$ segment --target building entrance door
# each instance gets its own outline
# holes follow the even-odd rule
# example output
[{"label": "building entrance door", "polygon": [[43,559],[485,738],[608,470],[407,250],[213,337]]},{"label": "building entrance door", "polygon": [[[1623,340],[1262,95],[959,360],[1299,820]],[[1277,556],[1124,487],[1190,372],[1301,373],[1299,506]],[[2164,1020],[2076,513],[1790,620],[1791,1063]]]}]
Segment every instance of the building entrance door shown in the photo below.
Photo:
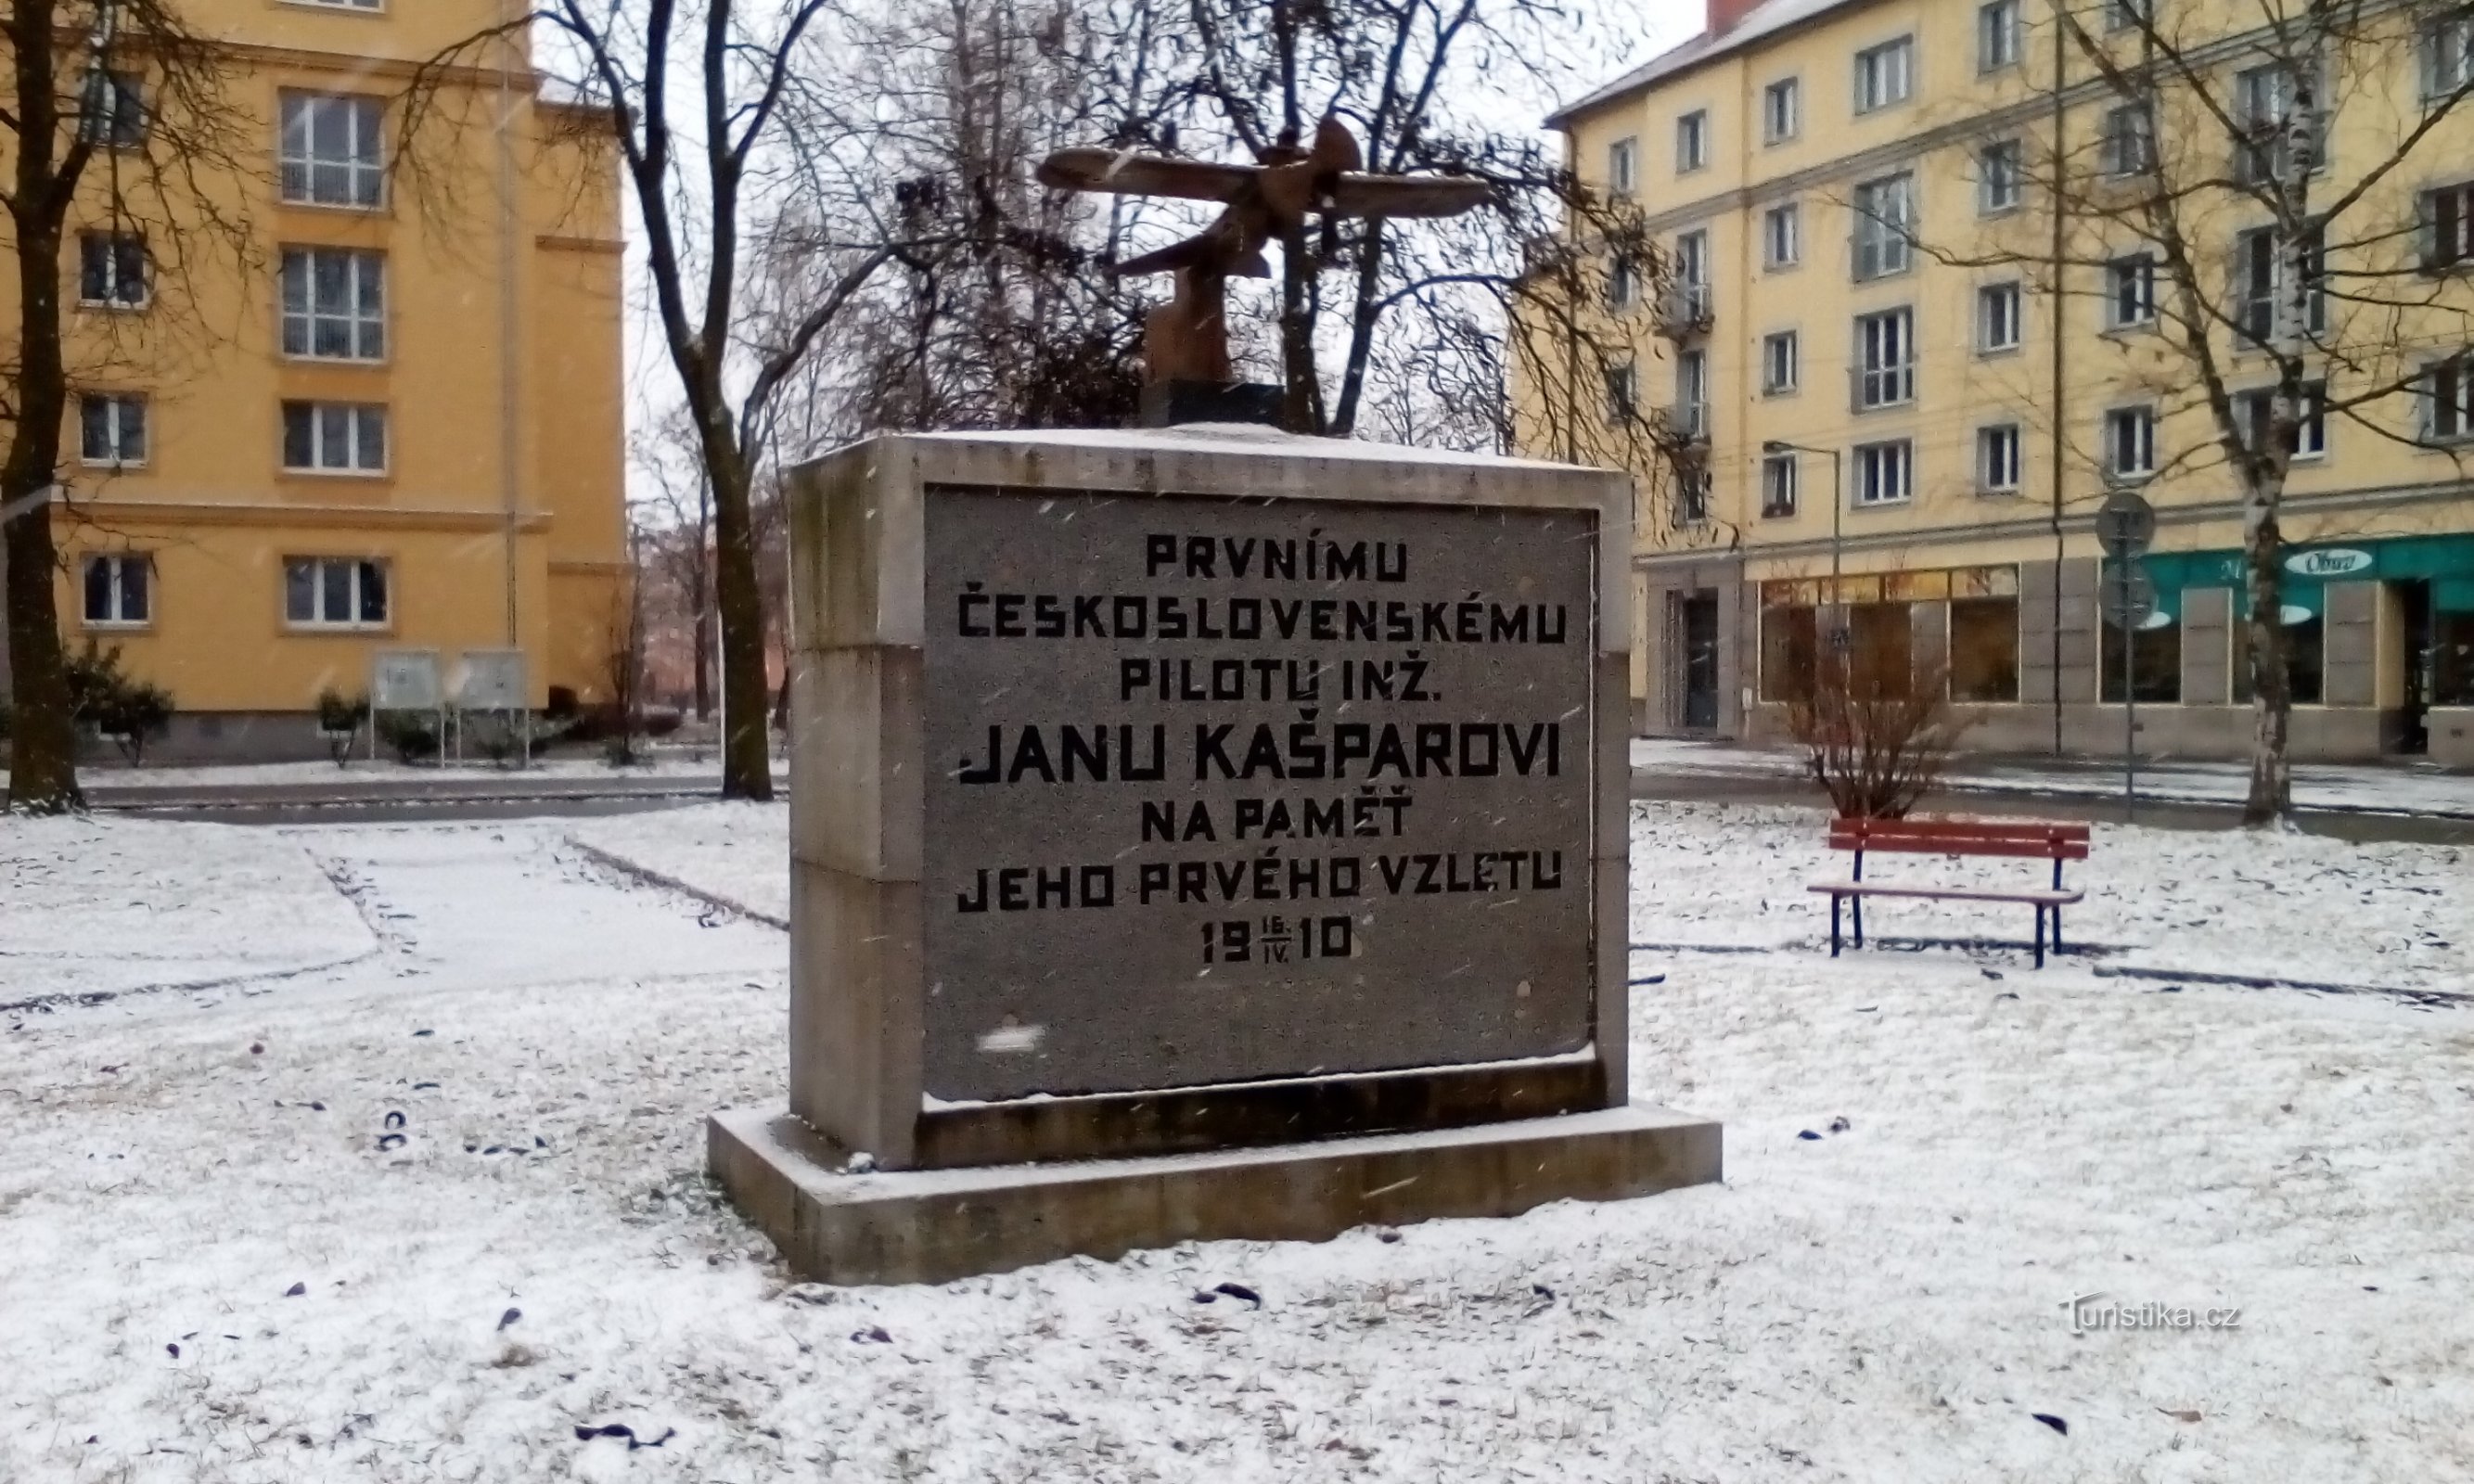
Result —
[{"label": "building entrance door", "polygon": [[2396,584],[2400,604],[2400,635],[2403,647],[2403,699],[2397,744],[2399,752],[2421,755],[2429,750],[2427,712],[2431,703],[2436,657],[2434,639],[2432,584],[2427,580],[2411,580]]},{"label": "building entrance door", "polygon": [[1698,593],[1682,600],[1684,674],[1682,725],[1689,730],[1714,730],[1718,719],[1719,631],[1717,596],[1714,593]]}]

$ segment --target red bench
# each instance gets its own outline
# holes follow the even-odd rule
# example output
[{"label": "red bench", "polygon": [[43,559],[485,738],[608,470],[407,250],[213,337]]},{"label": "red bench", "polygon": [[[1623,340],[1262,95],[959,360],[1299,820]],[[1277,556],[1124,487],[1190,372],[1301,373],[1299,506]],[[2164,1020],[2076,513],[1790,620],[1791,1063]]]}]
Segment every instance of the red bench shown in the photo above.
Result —
[{"label": "red bench", "polygon": [[[2033,906],[2036,912],[2035,961],[2040,969],[2045,961],[2049,919],[2053,951],[2061,950],[2061,908],[2083,900],[2083,892],[2062,888],[2062,863],[2089,859],[2089,826],[2030,821],[1876,819],[1840,817],[1831,821],[1829,847],[1855,853],[1852,881],[1813,883],[1808,889],[1831,896],[1831,957],[1839,955],[1841,904],[1852,899],[1855,945],[1863,945],[1862,903],[1868,897],[2018,902]],[[2050,859],[2052,863],[2051,888],[1987,889],[1888,885],[1863,880],[1864,856],[1868,851],[1958,856]]]}]

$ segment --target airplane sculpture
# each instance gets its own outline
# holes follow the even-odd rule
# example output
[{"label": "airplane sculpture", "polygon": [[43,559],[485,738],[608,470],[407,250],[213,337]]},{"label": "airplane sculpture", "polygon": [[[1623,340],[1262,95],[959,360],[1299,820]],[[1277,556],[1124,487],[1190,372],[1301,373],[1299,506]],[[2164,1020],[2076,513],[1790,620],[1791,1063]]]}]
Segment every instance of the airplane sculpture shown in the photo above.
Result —
[{"label": "airplane sculpture", "polygon": [[1072,148],[1055,152],[1036,169],[1036,180],[1055,189],[1223,202],[1226,208],[1211,225],[1193,237],[1116,265],[1117,276],[1176,273],[1175,296],[1147,315],[1144,347],[1147,379],[1153,383],[1196,382],[1225,386],[1230,377],[1225,312],[1225,281],[1230,276],[1268,277],[1261,248],[1274,234],[1287,239],[1310,211],[1323,216],[1449,217],[1481,205],[1490,190],[1486,182],[1464,178],[1421,178],[1364,173],[1360,147],[1345,124],[1327,115],[1318,127],[1311,149],[1297,148],[1293,130],[1250,166],[1172,158],[1099,148]]}]

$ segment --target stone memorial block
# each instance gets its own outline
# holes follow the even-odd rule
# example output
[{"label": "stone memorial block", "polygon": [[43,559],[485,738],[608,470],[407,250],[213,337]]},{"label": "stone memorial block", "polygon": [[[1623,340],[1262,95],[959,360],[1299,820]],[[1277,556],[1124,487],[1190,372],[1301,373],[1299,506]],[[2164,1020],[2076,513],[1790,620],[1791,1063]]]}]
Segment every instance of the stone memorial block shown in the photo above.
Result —
[{"label": "stone memorial block", "polygon": [[[1346,1180],[1387,1137],[1428,1190],[1378,1219],[1512,1212],[1556,1197],[1634,1194],[1717,1176],[1716,1126],[1626,1103],[1629,479],[1571,466],[1414,450],[1237,427],[879,437],[800,470],[793,494],[792,997],[788,1118],[716,1117],[714,1167],[797,1261],[844,1274],[930,1276],[1201,1235],[1326,1234],[1375,1211]],[[982,1227],[950,1240],[919,1230],[965,1167],[1036,1166],[953,1196]],[[1291,1192],[1277,1220],[1215,1204],[1258,1180]],[[1237,1161],[1215,1176],[1162,1160],[1203,1155]]]}]

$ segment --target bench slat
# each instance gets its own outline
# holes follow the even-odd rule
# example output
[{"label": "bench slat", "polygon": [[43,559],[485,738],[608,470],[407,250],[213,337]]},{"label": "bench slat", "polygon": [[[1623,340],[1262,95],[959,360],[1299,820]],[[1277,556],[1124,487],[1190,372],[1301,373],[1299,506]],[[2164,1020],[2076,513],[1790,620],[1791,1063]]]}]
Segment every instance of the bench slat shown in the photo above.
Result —
[{"label": "bench slat", "polygon": [[1962,840],[1947,839],[1921,839],[1910,838],[1873,836],[1844,836],[1833,833],[1827,843],[1832,850],[1965,856],[2010,857],[2084,861],[2091,857],[2087,842],[2013,837]]},{"label": "bench slat", "polygon": [[2031,905],[2071,905],[2083,901],[2084,892],[2068,889],[2021,888],[2014,890],[1906,887],[1850,882],[1811,883],[1807,890],[1836,896],[1867,896],[2014,902]]}]

